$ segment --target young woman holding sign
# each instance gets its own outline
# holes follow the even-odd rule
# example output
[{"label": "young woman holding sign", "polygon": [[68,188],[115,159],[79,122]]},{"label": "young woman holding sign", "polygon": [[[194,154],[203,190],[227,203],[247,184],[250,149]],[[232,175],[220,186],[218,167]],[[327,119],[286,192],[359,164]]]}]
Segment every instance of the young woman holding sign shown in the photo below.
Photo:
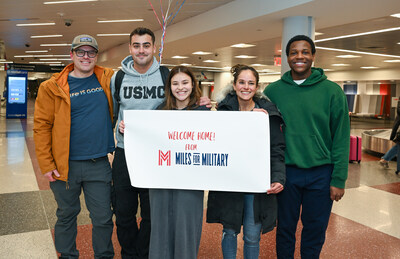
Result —
[{"label": "young woman holding sign", "polygon": [[[204,192],[197,190],[155,189],[149,189],[150,201],[151,225],[150,247],[149,258],[154,259],[164,258],[167,259],[182,258],[189,259],[196,259],[200,243],[202,229]],[[171,69],[165,89],[165,102],[157,109],[182,111],[187,110],[209,110],[206,106],[198,106],[201,94],[201,91],[192,72],[186,67],[182,66],[178,66]]]},{"label": "young woman holding sign", "polygon": [[[224,259],[236,258],[237,244],[237,236],[243,224],[243,233],[244,247],[243,251],[245,259],[255,258],[259,258],[259,248],[260,234],[272,231],[276,224],[277,212],[277,203],[276,194],[282,191],[285,180],[284,148],[285,148],[284,138],[282,130],[283,124],[283,120],[276,106],[265,97],[258,93],[257,94],[259,78],[258,72],[253,67],[242,65],[235,65],[231,70],[234,78],[232,91],[228,93],[224,100],[218,104],[218,110],[229,111],[253,111],[264,112],[269,116],[270,130],[270,140],[271,188],[264,193],[256,193],[222,192],[210,191],[208,198],[207,223],[219,223],[223,224],[223,232],[221,245]],[[248,131],[243,133],[243,137],[252,132]],[[264,129],[251,129],[255,131]]]}]

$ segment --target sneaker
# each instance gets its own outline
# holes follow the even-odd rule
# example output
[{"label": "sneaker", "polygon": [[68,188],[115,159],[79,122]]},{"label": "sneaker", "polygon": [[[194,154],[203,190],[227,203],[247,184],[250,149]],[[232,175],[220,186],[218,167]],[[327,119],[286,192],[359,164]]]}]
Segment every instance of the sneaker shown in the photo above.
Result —
[{"label": "sneaker", "polygon": [[379,162],[379,163],[383,168],[388,169],[389,168],[389,164],[388,161],[387,161],[383,159],[382,158]]}]

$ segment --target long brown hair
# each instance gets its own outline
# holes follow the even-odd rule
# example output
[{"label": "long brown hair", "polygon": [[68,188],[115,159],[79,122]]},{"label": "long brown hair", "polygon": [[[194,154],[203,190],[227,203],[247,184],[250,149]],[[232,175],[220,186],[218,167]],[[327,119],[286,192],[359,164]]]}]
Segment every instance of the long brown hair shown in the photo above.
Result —
[{"label": "long brown hair", "polygon": [[169,74],[167,82],[165,86],[165,106],[162,108],[165,110],[169,110],[176,109],[176,99],[171,90],[171,83],[172,77],[179,73],[183,73],[187,75],[191,78],[192,82],[192,87],[193,87],[192,91],[190,95],[190,99],[187,108],[189,110],[195,108],[201,96],[201,91],[198,85],[194,75],[192,71],[187,67],[183,66],[174,66],[176,67],[172,68]]}]

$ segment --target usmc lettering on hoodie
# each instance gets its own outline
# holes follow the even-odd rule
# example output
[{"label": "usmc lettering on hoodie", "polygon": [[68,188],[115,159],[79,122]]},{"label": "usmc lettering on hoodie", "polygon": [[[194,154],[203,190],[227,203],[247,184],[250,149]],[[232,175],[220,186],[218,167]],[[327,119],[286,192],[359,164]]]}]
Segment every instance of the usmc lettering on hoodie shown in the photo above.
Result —
[{"label": "usmc lettering on hoodie", "polygon": [[123,97],[125,99],[132,99],[130,98],[139,99],[157,99],[164,98],[165,95],[164,90],[164,86],[124,86],[122,87]]}]

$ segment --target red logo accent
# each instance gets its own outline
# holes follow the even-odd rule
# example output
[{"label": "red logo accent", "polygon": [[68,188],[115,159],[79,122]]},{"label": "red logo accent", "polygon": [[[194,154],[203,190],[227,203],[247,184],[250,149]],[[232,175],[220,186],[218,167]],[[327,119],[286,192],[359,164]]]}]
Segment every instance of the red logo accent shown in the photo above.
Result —
[{"label": "red logo accent", "polygon": [[171,165],[171,151],[168,151],[164,154],[160,149],[159,151],[159,160],[158,165],[161,166],[163,165],[163,161],[166,161],[166,165],[169,166]]}]

